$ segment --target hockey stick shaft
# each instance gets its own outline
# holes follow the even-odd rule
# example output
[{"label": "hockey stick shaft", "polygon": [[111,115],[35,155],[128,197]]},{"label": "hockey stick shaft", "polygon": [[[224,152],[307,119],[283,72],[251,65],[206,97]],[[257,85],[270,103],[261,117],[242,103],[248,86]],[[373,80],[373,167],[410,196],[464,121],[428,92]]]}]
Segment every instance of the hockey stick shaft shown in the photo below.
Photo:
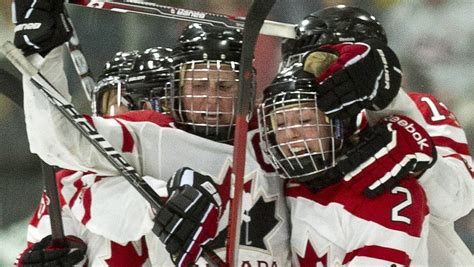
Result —
[{"label": "hockey stick shaft", "polygon": [[[58,193],[54,168],[40,159],[41,164],[44,188],[44,189],[49,201],[47,201],[48,211],[51,227],[52,238],[54,245],[61,247],[64,242],[64,233],[61,212],[61,207],[58,195]],[[21,109],[23,109],[23,98],[18,92],[22,86],[21,81],[12,75],[6,72],[2,69],[0,69],[0,94],[4,95],[17,105]]]},{"label": "hockey stick shaft", "polygon": [[[245,18],[206,12],[188,9],[179,8],[168,6],[160,5],[153,3],[130,0],[121,0],[112,2],[90,1],[81,1],[73,1],[75,5],[88,6],[86,7],[113,11],[123,13],[131,13],[142,14],[185,21],[194,22],[237,29],[243,29]],[[265,19],[260,31],[261,34],[285,38],[295,39],[296,35],[296,25],[266,20]]]},{"label": "hockey stick shaft", "polygon": [[[127,162],[125,158],[110,145],[85,118],[69,103],[27,59],[23,56],[22,52],[9,42],[2,45],[1,50],[9,61],[25,76],[29,77],[34,86],[42,92],[46,97],[71,124],[100,152],[108,161],[150,204],[156,210],[161,209],[163,205],[160,200],[160,196],[153,190],[131,165]],[[205,249],[204,256],[209,263],[219,266],[226,266],[212,250]]]},{"label": "hockey stick shaft", "polygon": [[254,92],[252,92],[254,80],[253,71],[253,64],[254,52],[259,32],[263,24],[265,19],[276,0],[254,0],[248,12],[243,31],[243,38],[239,77],[240,83],[240,87],[236,109],[236,124],[234,138],[233,165],[232,168],[234,184],[230,208],[228,239],[228,244],[226,254],[228,264],[234,264],[230,266],[238,266],[238,249],[240,241],[240,235],[242,196],[244,188],[244,179],[246,151],[246,146],[248,127],[251,105],[249,99],[253,99]]},{"label": "hockey stick shaft", "polygon": [[48,197],[48,212],[50,220],[51,226],[52,240],[54,245],[59,247],[63,247],[64,243],[64,232],[62,219],[61,212],[61,207],[59,198],[59,194],[56,182],[55,169],[53,166],[50,166],[41,160],[41,165],[44,184],[46,196]]}]

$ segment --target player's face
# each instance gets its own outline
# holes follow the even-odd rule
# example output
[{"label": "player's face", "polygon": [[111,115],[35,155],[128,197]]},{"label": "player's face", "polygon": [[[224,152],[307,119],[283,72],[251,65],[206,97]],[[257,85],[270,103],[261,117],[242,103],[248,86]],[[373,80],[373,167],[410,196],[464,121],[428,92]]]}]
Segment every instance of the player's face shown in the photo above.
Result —
[{"label": "player's face", "polygon": [[182,88],[183,106],[183,112],[186,116],[188,120],[196,124],[217,125],[227,125],[233,123],[234,118],[233,114],[234,106],[238,90],[238,75],[229,65],[225,64],[215,65],[217,64],[197,64],[191,69],[187,69],[184,74],[184,79]]},{"label": "player's face", "polygon": [[[116,88],[112,88],[106,91],[102,96],[101,103],[101,114],[108,116],[113,116],[122,114],[130,111],[128,106],[122,98],[122,97],[117,94],[118,90]],[[151,109],[151,104],[148,102],[143,102],[141,108],[142,110],[146,110]]]},{"label": "player's face", "polygon": [[274,111],[272,115],[272,126],[275,130],[275,135],[276,141],[283,155],[287,157],[302,155],[308,153],[329,152],[331,147],[331,125],[328,118],[321,112],[316,109],[313,103],[302,104]]}]

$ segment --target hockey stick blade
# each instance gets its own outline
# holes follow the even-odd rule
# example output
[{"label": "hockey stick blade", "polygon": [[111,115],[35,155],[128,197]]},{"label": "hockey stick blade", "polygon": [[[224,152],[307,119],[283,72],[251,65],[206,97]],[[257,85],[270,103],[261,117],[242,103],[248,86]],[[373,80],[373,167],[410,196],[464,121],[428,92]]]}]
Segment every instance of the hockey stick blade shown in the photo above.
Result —
[{"label": "hockey stick blade", "polygon": [[[182,20],[191,22],[195,22],[238,29],[242,29],[246,19],[245,18],[206,12],[188,9],[171,7],[148,2],[129,0],[120,0],[112,2],[104,2],[94,0],[90,1],[77,1],[69,4],[71,4],[112,11],[122,13],[132,13],[148,15],[172,19]],[[264,20],[263,26],[261,28],[259,33],[266,35],[292,39],[296,39],[296,24],[290,24],[268,20]]]},{"label": "hockey stick blade", "polygon": [[[0,50],[13,65],[35,85],[58,110],[109,162],[150,204],[156,210],[160,209],[163,205],[160,200],[159,196],[127,161],[120,153],[116,151],[106,139],[100,135],[94,127],[67,101],[29,61],[25,58],[21,51],[14,46],[11,42],[6,42],[0,48]],[[203,257],[211,264],[217,266],[225,266],[221,259],[210,249],[203,248]]]},{"label": "hockey stick blade", "polygon": [[232,168],[233,176],[233,191],[231,187],[231,200],[229,220],[228,241],[226,252],[226,262],[232,266],[238,266],[238,250],[240,237],[241,211],[245,165],[246,147],[250,107],[248,99],[252,99],[253,91],[252,93],[253,75],[253,65],[254,51],[259,32],[263,24],[265,19],[275,2],[275,0],[254,0],[248,12],[243,31],[243,38],[239,77],[240,83],[240,87],[236,112],[236,124],[234,136],[234,141],[233,164]]}]

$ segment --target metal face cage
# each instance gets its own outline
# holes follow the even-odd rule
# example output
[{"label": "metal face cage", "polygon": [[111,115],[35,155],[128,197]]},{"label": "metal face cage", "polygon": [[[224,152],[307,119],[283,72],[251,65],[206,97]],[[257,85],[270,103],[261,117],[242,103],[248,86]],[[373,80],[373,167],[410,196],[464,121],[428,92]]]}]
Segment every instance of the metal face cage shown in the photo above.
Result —
[{"label": "metal face cage", "polygon": [[283,91],[274,95],[270,98],[265,99],[258,110],[261,138],[266,147],[266,151],[270,158],[274,166],[280,173],[282,178],[304,181],[315,178],[329,168],[335,166],[337,145],[336,134],[336,128],[332,120],[326,117],[322,112],[318,110],[315,92],[293,90],[291,91]]},{"label": "metal face cage", "polygon": [[171,111],[175,119],[176,123],[179,127],[199,136],[219,142],[228,142],[233,140],[235,125],[235,107],[237,103],[237,99],[239,87],[239,63],[233,61],[211,60],[192,60],[175,66],[174,71],[174,80],[172,87],[170,99],[171,105]]}]

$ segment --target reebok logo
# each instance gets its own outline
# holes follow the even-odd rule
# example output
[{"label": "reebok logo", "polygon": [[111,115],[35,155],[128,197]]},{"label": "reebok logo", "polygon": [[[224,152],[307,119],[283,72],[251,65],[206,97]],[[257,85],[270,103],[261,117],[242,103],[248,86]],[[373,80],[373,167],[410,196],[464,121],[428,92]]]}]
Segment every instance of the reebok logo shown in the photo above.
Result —
[{"label": "reebok logo", "polygon": [[385,86],[384,88],[387,90],[390,89],[390,80],[389,69],[387,61],[384,53],[381,49],[377,49],[377,51],[379,54],[381,58],[382,62],[384,66],[383,65],[384,70]]},{"label": "reebok logo", "polygon": [[41,27],[42,23],[26,23],[24,24],[20,24],[16,26],[14,30],[15,32],[25,30],[32,30],[39,29]]},{"label": "reebok logo", "polygon": [[421,135],[416,129],[413,123],[409,123],[405,120],[397,116],[392,116],[389,120],[390,122],[395,123],[405,128],[406,131],[410,133],[419,146],[420,150],[423,151],[424,147],[429,148],[429,145],[427,144],[428,140]]}]

